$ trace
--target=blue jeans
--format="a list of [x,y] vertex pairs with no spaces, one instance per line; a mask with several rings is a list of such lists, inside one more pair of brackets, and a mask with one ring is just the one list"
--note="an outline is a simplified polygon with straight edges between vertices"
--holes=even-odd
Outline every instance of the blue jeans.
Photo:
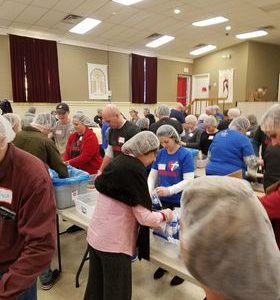
[[37,300],[37,287],[36,280],[29,289],[28,289],[15,299],[18,300]]

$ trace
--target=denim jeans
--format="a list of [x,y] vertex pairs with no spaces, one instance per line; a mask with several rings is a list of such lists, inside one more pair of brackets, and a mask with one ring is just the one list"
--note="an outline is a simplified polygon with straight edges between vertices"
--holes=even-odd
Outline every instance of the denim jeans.
[[[21,295],[17,296],[16,300],[37,300],[37,280],[35,280],[35,281],[30,288],[24,291]],[[0,281],[3,274],[0,273]]]

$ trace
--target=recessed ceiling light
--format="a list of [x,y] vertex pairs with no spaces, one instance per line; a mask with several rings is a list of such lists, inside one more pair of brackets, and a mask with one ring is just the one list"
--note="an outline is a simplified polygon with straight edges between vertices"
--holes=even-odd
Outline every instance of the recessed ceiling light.
[[238,34],[237,33],[236,38],[241,39],[246,39],[259,37],[264,36],[268,34],[268,32],[263,30],[258,30],[260,31],[246,32],[248,33]]
[[179,9],[174,9],[174,13],[177,14],[178,14],[182,11]]
[[165,35],[161,37],[151,42],[150,42],[144,46],[151,48],[156,48],[173,40],[174,38],[175,40],[175,37],[166,35]]
[[224,16],[219,16],[217,17],[216,17],[204,20],[198,21],[191,24],[194,26],[196,26],[201,27],[213,25],[229,21],[228,19],[223,17]]
[[102,21],[91,18],[87,18],[82,21],[69,30],[70,32],[79,34],[83,34],[87,32],[97,26],[97,25],[101,23],[101,22]]
[[198,55],[208,52],[212,50],[216,49],[216,46],[212,45],[206,45],[208,46],[204,46],[196,49],[190,52],[190,54],[195,56]]
[[231,30],[231,26],[227,26],[225,27],[226,31],[230,31]]
[[132,5],[139,2],[144,1],[142,0],[113,0],[111,1],[124,5],[128,5],[126,6]]

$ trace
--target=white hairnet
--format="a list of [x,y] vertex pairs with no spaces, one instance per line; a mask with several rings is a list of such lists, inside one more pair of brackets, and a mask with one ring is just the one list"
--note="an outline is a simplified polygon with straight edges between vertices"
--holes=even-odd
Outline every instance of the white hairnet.
[[246,131],[248,130],[250,126],[250,122],[249,121],[246,117],[240,116],[241,117],[234,118],[229,125],[229,129],[240,131]]
[[132,155],[136,157],[140,155],[146,154],[151,151],[157,150],[158,149],[160,144],[158,139],[156,135],[153,133],[149,131],[142,131],[134,136],[126,142],[124,144],[121,149],[123,153],[128,155]]
[[217,127],[218,124],[216,118],[212,115],[207,116],[204,120],[204,124],[206,125],[209,125],[215,127]]
[[145,118],[141,118],[136,121],[136,125],[141,129],[149,129],[149,124],[150,122],[148,118],[144,117]]
[[239,108],[231,108],[228,110],[228,114],[227,114],[230,119],[233,119],[240,116],[240,112]]
[[277,105],[273,105],[263,116],[261,120],[261,129],[265,131],[279,130],[280,128],[280,104],[275,104]]
[[188,115],[187,117],[186,115],[185,122],[186,123],[197,124],[198,121],[195,115]]
[[182,256],[189,271],[196,279],[207,287],[223,295],[226,299],[243,300],[271,300],[280,299],[280,253],[277,246],[270,221],[263,207],[248,183],[240,179],[216,176],[205,176],[192,181],[182,194],[181,203],[182,209],[181,214],[182,230],[180,238],[181,242]]
[[56,125],[56,118],[50,113],[42,113],[35,116],[35,117],[30,125],[41,130],[53,130]]
[[170,110],[168,106],[164,104],[161,104],[161,105],[157,107],[156,111],[156,115],[158,116],[165,117],[169,117],[170,115]]
[[200,121],[204,122],[204,121],[208,115],[204,113],[200,114],[200,116],[198,117],[198,121]]
[[18,115],[14,113],[8,113],[3,115],[11,124],[14,131],[17,132],[21,130],[21,121],[19,115]]
[[158,138],[162,137],[166,137],[174,139],[178,143],[180,143],[180,138],[178,133],[174,127],[170,125],[162,125],[157,129],[156,134]]
[[73,119],[76,119],[77,120],[84,125],[88,127],[96,127],[96,123],[94,121],[90,120],[90,118],[85,115],[82,111],[80,111],[76,112],[73,116]]
[[35,114],[33,113],[27,112],[27,114],[26,112],[24,116],[23,116],[21,121],[22,127],[25,127],[30,126],[34,119],[35,118]]
[[11,123],[5,118],[4,117],[0,115],[0,147],[2,148],[6,146],[6,145],[14,140],[15,136],[15,132],[13,131]]

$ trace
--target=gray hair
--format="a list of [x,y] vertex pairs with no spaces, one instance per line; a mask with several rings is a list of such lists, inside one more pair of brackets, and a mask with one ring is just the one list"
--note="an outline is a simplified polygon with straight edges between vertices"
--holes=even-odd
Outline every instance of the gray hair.
[[263,116],[261,120],[261,129],[265,131],[278,130],[280,129],[280,104],[275,104],[277,105],[273,105]]
[[207,114],[203,113],[199,115],[198,120],[199,121],[205,122],[203,121],[209,116]]
[[210,125],[214,127],[217,127],[218,124],[216,118],[212,115],[208,116],[204,119],[204,124],[206,125]]
[[272,300],[279,299],[280,293],[280,253],[276,243],[272,227],[266,212],[247,181],[235,178],[216,176],[205,176],[192,181],[182,194],[181,205],[181,253],[188,270],[197,280],[210,289],[219,293],[227,299],[244,300]]
[[149,124],[150,122],[148,118],[144,117],[145,118],[141,118],[136,121],[136,126],[137,126],[141,129],[149,129]]
[[234,118],[229,125],[229,129],[240,131],[247,131],[250,127],[250,123],[248,119],[246,117],[240,116],[241,117]]
[[247,117],[249,121],[251,126],[255,126],[259,124],[258,123],[256,115],[252,114],[249,114]]
[[185,122],[185,123],[189,123],[194,124],[196,125],[198,121],[195,115],[188,115],[187,117],[186,115]]
[[28,113],[30,113],[35,114],[36,112],[36,107],[33,107],[33,106],[29,108],[27,112]]
[[142,110],[145,111],[143,112],[150,113],[150,109],[147,107],[146,107]]
[[170,115],[170,110],[168,106],[164,104],[161,104],[161,105],[157,107],[156,111],[156,115],[159,117],[169,117]]
[[176,143],[180,144],[180,138],[178,133],[174,127],[166,124],[167,125],[162,125],[157,129],[156,134],[158,138],[162,137],[166,137],[170,138],[175,139]]
[[77,120],[84,125],[88,127],[96,127],[96,123],[94,121],[90,120],[90,118],[85,115],[82,111],[80,111],[76,112],[73,116],[73,119],[76,119]]
[[97,108],[97,113],[102,113],[103,109],[99,108]]
[[158,139],[156,135],[153,133],[149,131],[143,131],[139,133],[138,133],[126,142],[124,144],[121,149],[121,150],[124,154],[131,155],[135,156],[135,157],[146,154],[152,151],[154,151],[158,149],[160,144]]
[[241,113],[240,112],[239,108],[231,108],[228,110],[228,114],[227,114],[230,119],[233,119],[240,116]]

